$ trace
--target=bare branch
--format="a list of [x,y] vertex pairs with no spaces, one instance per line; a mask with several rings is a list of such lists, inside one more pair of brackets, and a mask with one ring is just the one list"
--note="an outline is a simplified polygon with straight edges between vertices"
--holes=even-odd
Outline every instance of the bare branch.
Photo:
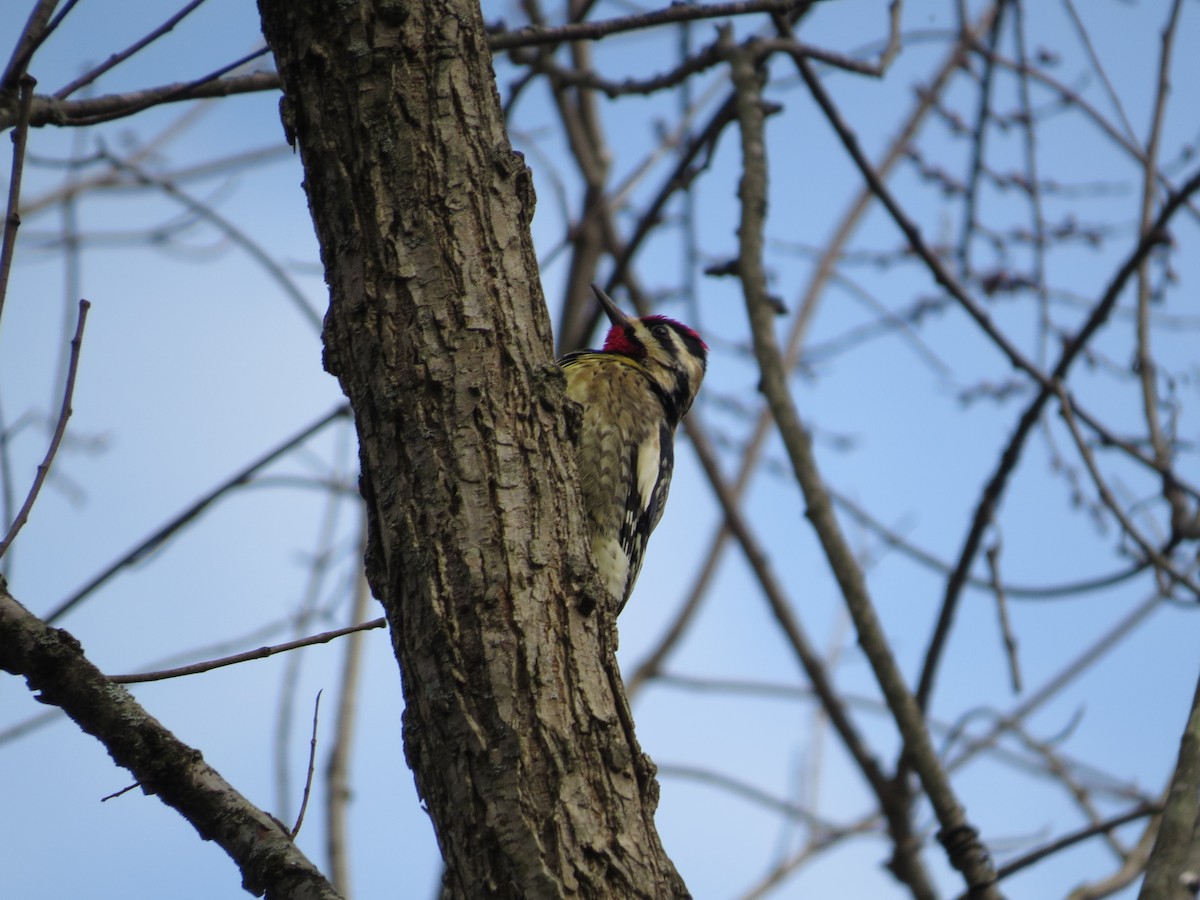
[[1103,503],[1117,519],[1122,529],[1139,547],[1158,572],[1192,592],[1200,600],[1200,585],[1179,569],[1143,535],[1117,502],[1099,470],[1093,455],[1077,425],[1072,404],[1064,391],[1059,391],[1059,397],[1062,414],[1079,452],[1091,476]]
[[742,798],[801,822],[816,831],[825,833],[841,831],[839,827],[823,820],[806,808],[774,796],[746,782],[715,771],[698,767],[671,763],[660,763],[658,767],[659,774],[668,777],[685,778],[728,791]]
[[67,85],[55,92],[54,99],[62,100],[93,82],[102,75],[136,54],[147,46],[174,29],[176,25],[202,4],[206,0],[192,0],[161,25],[122,51],[112,55],[103,63],[94,67]]
[[[1063,836],[1002,866],[997,869],[997,877],[1002,879],[1014,874],[1054,854],[1097,835],[1110,833],[1121,826],[1140,819],[1156,815],[1161,812],[1161,804],[1140,804],[1131,810]],[[968,894],[961,894],[958,900],[967,900]]]
[[558,43],[577,40],[598,40],[616,33],[645,30],[652,27],[688,21],[716,18],[725,18],[765,12],[784,13],[799,7],[807,7],[810,0],[745,0],[745,2],[731,2],[708,5],[674,4],[658,11],[594,22],[572,23],[556,27],[529,26],[516,31],[490,35],[487,43],[494,53],[514,48]]
[[[791,398],[773,328],[774,317],[761,260],[761,234],[765,205],[765,164],[762,154],[762,109],[747,95],[755,76],[747,61],[740,70],[735,56],[734,73],[739,89],[738,113],[742,128],[744,172],[739,193],[742,211],[738,267],[748,306],[756,356],[762,375],[761,388],[767,398],[796,476],[808,504],[807,515],[816,531],[856,627],[860,642],[904,739],[906,753],[921,780],[941,826],[939,837],[953,864],[981,900],[998,899],[992,865],[955,794],[933,748],[921,711],[906,685],[868,593],[862,573],[844,539],[814,457],[811,441],[801,422]],[[813,94],[817,80],[804,56],[795,59]]]
[[117,764],[129,769],[146,794],[155,794],[189,820],[202,836],[219,844],[240,867],[246,890],[276,898],[311,898],[315,900],[335,900],[341,896],[292,842],[285,827],[249,802],[204,761],[199,751],[183,743],[140,706],[124,688],[112,684],[84,655],[78,641],[65,631],[51,628],[31,614],[0,585],[0,668],[25,678],[40,700],[62,708],[84,731],[99,739]]
[[13,137],[13,156],[2,246],[0,250],[0,315],[2,315],[10,276],[18,229],[21,223],[20,214],[20,196],[34,88],[37,80],[27,75],[20,78],[20,99],[17,117],[17,127]]
[[1000,575],[999,568],[1000,542],[998,540],[988,548],[985,555],[988,563],[997,610],[998,619],[1009,668],[1011,685],[1013,692],[1019,694],[1022,689],[1019,663],[1017,653],[1017,643],[1009,620],[1006,594]]
[[205,661],[175,668],[151,672],[109,676],[109,680],[118,684],[146,683],[197,674],[252,660],[264,659],[277,654],[301,648],[329,642],[340,637],[363,631],[385,627],[386,621],[381,617],[373,620],[270,646],[266,646],[213,660]]
[[[1136,358],[1145,418],[1151,451],[1163,472],[1162,492],[1172,511],[1172,521],[1178,533],[1190,518],[1187,499],[1169,474],[1173,456],[1164,435],[1159,413],[1158,370],[1151,348],[1151,323],[1150,309],[1152,288],[1148,260],[1143,259],[1137,272],[1137,297]],[[1171,8],[1167,24],[1162,32],[1156,95],[1146,152],[1139,227],[1143,236],[1151,226],[1156,198],[1160,147],[1170,84],[1169,78],[1173,44],[1182,5],[1181,0],[1175,0]]]
[[[14,91],[25,74],[29,63],[37,49],[51,32],[50,20],[58,0],[39,0],[32,9],[3,74],[0,78],[0,92],[9,92]],[[68,9],[74,5],[70,2]]]
[[315,699],[310,740],[310,750],[305,783],[302,800],[296,821],[289,834],[293,840],[297,837],[302,825],[310,798],[315,768],[315,762],[317,747],[317,737],[320,701],[323,691],[318,691]]
[[329,424],[349,414],[349,406],[344,404],[339,406],[251,463],[212,490],[157,530],[131,550],[124,554],[83,586],[66,598],[45,617],[48,623],[53,623],[121,570],[134,564],[163,543],[182,528],[192,522],[210,505],[234,489],[247,483],[255,473],[304,442]]
[[85,323],[91,304],[82,298],[79,302],[78,318],[74,336],[70,342],[71,350],[62,403],[54,433],[42,463],[38,466],[35,478],[22,506],[4,538],[0,542],[0,557],[3,557],[26,522],[43,484],[65,433],[68,420],[72,413],[72,402]]
[[[1051,376],[1041,372],[995,325],[985,310],[974,301],[926,244],[918,230],[864,157],[855,138],[803,56],[795,59],[807,85],[865,179],[936,280],[956,299],[1013,365],[1035,378],[1041,387],[1035,399],[1025,411],[977,507],[954,573],[948,581],[941,612],[927,654],[917,693],[918,702],[925,708],[931,693],[937,669],[963,584],[1012,471],[1018,462],[1025,439],[1040,417],[1043,407],[1093,334],[1105,323],[1123,289],[1144,258],[1163,240],[1167,224],[1186,200],[1200,188],[1200,171],[1194,174],[1177,193],[1168,198],[1149,232],[1139,241],[1115,275],[1087,321],[1064,350]],[[1071,405],[1087,424],[1149,467],[1158,470],[1156,462],[1099,426],[1094,417],[1083,415],[1076,404]]]
[[[77,100],[61,100],[48,96],[38,96],[33,103],[30,120],[33,125],[83,126],[121,119],[161,104],[278,90],[279,78],[275,72],[257,72],[221,79],[217,73],[211,73],[199,80],[164,85],[121,94],[113,94]],[[217,72],[225,72],[259,56],[265,51],[256,51]],[[0,109],[0,131],[14,125],[14,119]]]

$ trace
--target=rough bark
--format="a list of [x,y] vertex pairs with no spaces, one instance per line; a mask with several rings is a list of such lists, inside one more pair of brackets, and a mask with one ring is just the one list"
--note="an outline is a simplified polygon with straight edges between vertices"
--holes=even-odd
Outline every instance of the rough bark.
[[1176,768],[1169,786],[1166,802],[1154,847],[1148,862],[1139,900],[1193,900],[1200,891],[1200,779],[1200,683],[1198,683],[1182,738]]
[[530,174],[506,139],[479,7],[472,3],[350,3],[259,0],[265,31],[282,74],[284,125],[300,150],[331,296],[325,331],[326,367],[339,378],[356,414],[370,531],[366,574],[386,611],[405,689],[405,749],[446,861],[445,892],[451,897],[670,897],[687,895],[653,828],[657,791],[652,765],[637,745],[612,651],[612,629],[587,552],[560,374],[552,364],[550,331],[528,227],[534,203]]

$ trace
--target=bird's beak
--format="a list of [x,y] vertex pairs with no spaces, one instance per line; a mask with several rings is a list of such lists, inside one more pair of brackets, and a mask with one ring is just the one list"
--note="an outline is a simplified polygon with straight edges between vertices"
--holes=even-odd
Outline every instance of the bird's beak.
[[598,286],[594,282],[591,286],[610,322],[615,326],[623,327],[628,325],[630,320],[617,306],[613,300]]

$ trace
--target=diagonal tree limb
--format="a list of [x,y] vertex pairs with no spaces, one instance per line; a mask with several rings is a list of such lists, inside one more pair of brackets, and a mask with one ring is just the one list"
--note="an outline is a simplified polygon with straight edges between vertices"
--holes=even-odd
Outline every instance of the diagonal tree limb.
[[[856,137],[843,120],[804,56],[795,56],[795,63],[813,96],[866,181],[934,278],[963,308],[1009,360],[1012,365],[1035,379],[1041,388],[1025,410],[977,506],[954,572],[948,581],[939,618],[932,637],[916,694],[922,709],[928,705],[937,670],[964,585],[1007,483],[1019,460],[1026,439],[1039,419],[1044,407],[1090,339],[1107,320],[1123,290],[1144,258],[1164,240],[1168,223],[1191,195],[1200,190],[1200,170],[1193,174],[1181,188],[1166,201],[1152,224],[1123,262],[1081,329],[1065,347],[1052,373],[1046,375],[1005,336],[984,309],[964,289],[927,244],[917,228],[870,165],[859,146]],[[1117,445],[1142,463],[1179,483],[1172,472],[1163,473],[1157,462],[1125,441],[1120,441],[1073,402],[1076,415],[1107,442]]]
[[386,621],[382,616],[375,619],[274,645],[258,647],[254,649],[212,660],[208,660],[164,670],[107,676],[112,683],[125,684],[143,683],[193,675],[252,660],[264,659],[280,653],[328,642],[347,635],[355,635],[364,631],[385,627]]
[[52,628],[24,608],[0,584],[0,668],[24,677],[41,702],[60,707],[82,730],[101,740],[116,763],[130,770],[145,793],[154,794],[185,817],[204,839],[216,841],[241,869],[244,888],[256,895],[265,895],[271,900],[332,900],[341,897],[290,839],[284,826],[251,803],[207,764],[198,751],[182,742],[153,717],[122,687],[113,684],[86,658],[78,641],[66,631]]
[[202,4],[206,0],[191,0],[188,4],[174,14],[160,26],[148,33],[120,52],[113,54],[102,63],[92,68],[54,93],[54,97],[60,100],[64,99],[84,87],[92,83],[102,75],[138,53],[147,46],[174,29],[176,25]]
[[974,898],[997,900],[1002,896],[994,886],[995,872],[987,853],[958,801],[933,746],[924,718],[900,671],[867,590],[863,573],[843,536],[828,493],[816,465],[811,442],[796,411],[788,389],[781,352],[774,333],[774,312],[767,290],[762,257],[766,204],[766,169],[763,115],[758,80],[748,49],[742,47],[732,55],[732,75],[737,91],[737,112],[741,129],[743,174],[739,190],[740,209],[738,270],[746,298],[756,356],[762,376],[761,384],[808,507],[807,512],[841,590],[862,647],[905,742],[909,758],[921,780],[941,826],[939,837],[952,863],[963,875]]
[[[874,194],[864,185],[839,217],[802,295],[787,338],[784,361],[785,368],[790,371],[795,365],[810,324],[820,306],[826,285],[835,275],[839,258],[873,203]],[[637,666],[629,681],[631,696],[646,679],[654,674],[677,645],[707,589],[725,546],[733,535],[727,523],[722,522],[708,542],[702,570],[696,576],[683,607],[657,645]],[[928,84],[919,89],[913,110],[901,126],[874,169],[885,178],[903,157],[903,151],[915,137],[929,112],[966,56],[967,45],[960,42],[942,61]],[[735,500],[740,500],[757,468],[771,422],[770,409],[764,408],[758,416],[744,450],[739,468],[731,486]],[[974,23],[968,36],[986,29],[996,14],[997,4],[991,4]],[[774,23],[782,35],[791,35],[791,26],[785,19],[775,18]],[[842,502],[835,494],[835,502]]]
[[[726,526],[741,546],[744,556],[759,582],[763,596],[801,666],[833,729],[875,795],[895,848],[889,868],[910,890],[915,899],[937,897],[918,855],[920,842],[912,830],[905,798],[895,789],[874,755],[868,742],[849,714],[847,704],[833,683],[826,664],[814,648],[792,608],[749,524],[738,508],[734,491],[723,479],[706,431],[693,412],[684,422],[688,435],[723,509]],[[657,674],[651,670],[643,678]]]
[[38,0],[31,12],[0,79],[0,93],[15,91],[19,81],[25,74],[29,63],[37,49],[50,33],[52,29],[50,21],[58,0]]
[[248,483],[257,472],[304,442],[329,424],[350,414],[348,404],[340,404],[327,414],[256,459],[193,503],[62,601],[46,615],[46,621],[52,623],[71,609],[124,568],[134,564],[185,526],[194,521],[209,506],[234,489]]

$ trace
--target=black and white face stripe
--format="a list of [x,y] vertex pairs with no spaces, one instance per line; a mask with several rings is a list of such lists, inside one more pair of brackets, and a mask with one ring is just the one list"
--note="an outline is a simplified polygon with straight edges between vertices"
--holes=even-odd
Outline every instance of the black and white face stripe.
[[678,422],[691,406],[705,374],[708,348],[694,331],[675,321],[657,316],[635,321],[636,339],[644,354],[641,359],[664,397],[664,404],[668,417],[674,422]]
[[693,358],[698,360],[702,371],[706,370],[707,354],[707,346],[694,330],[675,322],[671,322],[669,327],[672,328],[675,338],[681,346],[682,352]]

